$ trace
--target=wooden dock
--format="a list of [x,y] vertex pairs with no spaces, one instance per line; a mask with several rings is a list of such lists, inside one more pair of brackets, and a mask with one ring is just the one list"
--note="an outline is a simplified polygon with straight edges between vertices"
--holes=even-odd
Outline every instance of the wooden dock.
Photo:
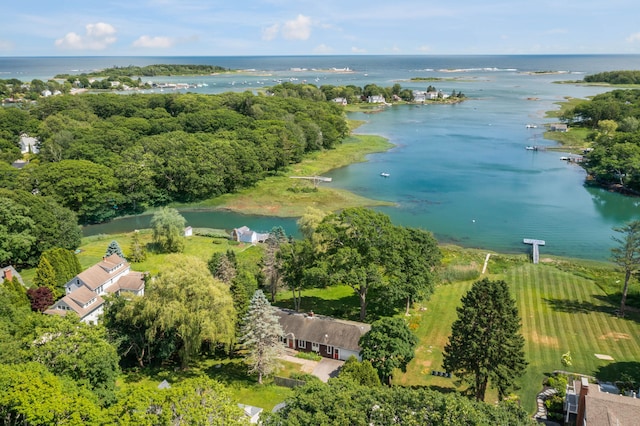
[[302,179],[309,180],[313,181],[314,187],[317,187],[320,182],[331,182],[333,178],[321,176],[290,176],[290,178],[295,179]]
[[539,246],[541,245],[545,245],[545,241],[543,240],[529,239],[525,239],[524,238],[523,243],[532,245],[532,259],[534,264],[538,264],[539,262]]

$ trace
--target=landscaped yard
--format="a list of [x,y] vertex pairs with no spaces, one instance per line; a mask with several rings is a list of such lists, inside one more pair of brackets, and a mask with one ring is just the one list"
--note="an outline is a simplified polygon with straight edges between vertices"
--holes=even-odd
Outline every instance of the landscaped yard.
[[[529,364],[526,375],[520,380],[521,390],[516,393],[521,396],[523,406],[530,412],[535,411],[535,395],[540,391],[545,375],[555,370],[565,370],[595,376],[607,380],[619,379],[622,372],[634,373],[638,369],[637,356],[640,351],[640,318],[630,314],[624,319],[616,317],[612,312],[617,308],[607,302],[605,293],[593,281],[558,269],[553,266],[540,264],[518,266],[510,269],[502,275],[490,277],[493,279],[504,279],[509,285],[518,305],[523,325],[522,331],[526,341],[525,350]],[[455,385],[453,379],[431,376],[431,370],[442,371],[442,350],[448,339],[451,324],[457,317],[455,309],[464,293],[470,288],[471,282],[440,285],[429,302],[424,305],[426,310],[413,312],[409,322],[419,324],[415,330],[421,340],[415,358],[409,365],[406,373],[395,380],[397,384],[412,385],[423,385],[453,389]],[[573,360],[572,367],[563,368],[560,355],[570,350]],[[607,361],[596,358],[595,354],[610,355],[615,361]]]

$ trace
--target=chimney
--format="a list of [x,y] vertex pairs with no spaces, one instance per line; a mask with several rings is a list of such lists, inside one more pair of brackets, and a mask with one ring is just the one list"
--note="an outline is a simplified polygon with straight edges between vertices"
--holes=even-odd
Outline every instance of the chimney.
[[586,397],[589,392],[589,383],[587,377],[582,377],[581,380],[580,392],[578,398],[578,407],[577,414],[576,425],[583,425],[585,417],[585,408]]
[[6,268],[8,269],[4,269],[4,279],[11,281],[13,277],[12,276],[12,272],[10,268]]

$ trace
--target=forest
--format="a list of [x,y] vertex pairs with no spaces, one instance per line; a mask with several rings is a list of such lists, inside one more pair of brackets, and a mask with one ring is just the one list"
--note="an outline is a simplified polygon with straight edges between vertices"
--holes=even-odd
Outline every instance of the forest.
[[625,90],[621,89],[594,96],[591,100],[581,102],[561,114],[561,119],[574,128],[584,128],[588,130],[587,141],[591,146],[585,152],[585,160],[582,164],[588,173],[590,179],[600,185],[608,187],[615,187],[622,192],[637,193],[640,189],[640,90],[634,89]]
[[584,81],[590,83],[607,83],[616,85],[629,84],[640,84],[640,71],[634,70],[621,70],[619,71],[612,71],[593,74],[584,77]]

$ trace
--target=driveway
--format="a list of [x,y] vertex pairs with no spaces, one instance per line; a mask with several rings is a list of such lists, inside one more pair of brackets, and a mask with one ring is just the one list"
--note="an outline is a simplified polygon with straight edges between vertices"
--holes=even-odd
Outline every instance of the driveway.
[[337,360],[325,358],[323,358],[315,367],[312,374],[320,378],[323,382],[327,382],[329,378],[333,378],[337,376],[339,370],[344,363],[344,361]]

